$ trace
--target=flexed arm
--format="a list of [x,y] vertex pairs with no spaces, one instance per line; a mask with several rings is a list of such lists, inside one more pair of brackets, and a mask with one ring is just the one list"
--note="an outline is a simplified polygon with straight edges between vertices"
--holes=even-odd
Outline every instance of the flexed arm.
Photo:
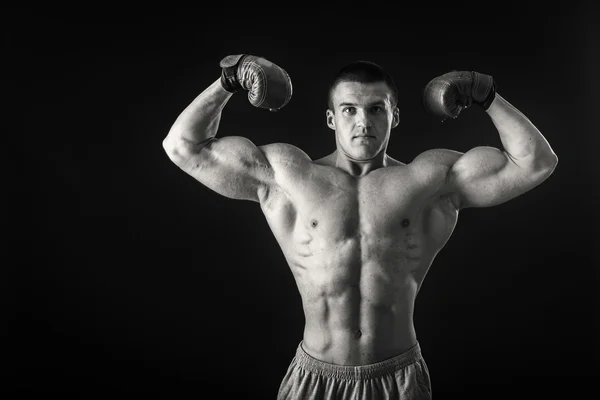
[[192,101],[179,115],[163,142],[163,147],[170,159],[184,171],[209,188],[222,195],[231,198],[258,201],[261,189],[267,188],[273,174],[268,161],[263,152],[248,139],[240,136],[216,137],[223,109],[233,94],[239,91],[247,91],[250,103],[259,108],[278,109],[286,105],[291,96],[291,81],[285,71],[276,65],[262,58],[246,55],[226,56],[221,62],[221,78],[215,81]]
[[543,135],[529,119],[496,92],[494,82],[491,76],[468,71],[449,72],[435,79],[427,85],[424,95],[424,103],[428,111],[441,118],[455,118],[466,108],[473,104],[481,106],[491,118],[499,134],[504,149],[482,146],[476,147],[458,157],[449,170],[447,182],[457,195],[460,208],[471,207],[487,207],[503,203],[532,189],[547,179],[553,172],[558,162],[558,158]]
[[194,99],[179,115],[172,126],[168,134],[163,141],[163,147],[173,162],[180,166],[186,164],[191,156],[200,152],[205,145],[212,139],[216,137],[223,109],[233,94],[225,90],[221,84],[220,78],[214,82]]

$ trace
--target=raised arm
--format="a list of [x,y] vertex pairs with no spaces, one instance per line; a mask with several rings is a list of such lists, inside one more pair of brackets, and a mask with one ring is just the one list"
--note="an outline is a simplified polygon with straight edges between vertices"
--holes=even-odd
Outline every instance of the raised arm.
[[487,111],[498,131],[503,146],[502,150],[491,147],[476,147],[466,153],[456,161],[451,170],[449,180],[456,189],[459,199],[460,207],[487,207],[503,203],[524,193],[539,185],[551,175],[557,165],[558,159],[545,138],[530,120],[498,94]]
[[484,146],[476,147],[457,157],[448,170],[447,185],[456,195],[459,208],[474,207],[488,207],[503,203],[524,193],[539,185],[551,175],[557,164],[558,158],[543,135],[526,116],[495,92],[495,86],[490,76],[475,73],[455,72],[454,75],[445,74],[447,84],[439,84],[439,90],[430,87],[426,90],[437,92],[433,97],[444,100],[438,102],[440,116],[443,109],[446,116],[456,118],[461,111],[473,103],[483,107],[492,120],[499,133],[503,149]]
[[[291,95],[291,84],[285,71],[265,60],[257,57],[240,55],[227,57],[221,61],[222,76],[202,92],[181,112],[163,141],[163,147],[171,160],[184,171],[212,190],[224,196],[235,199],[259,201],[261,193],[272,182],[273,172],[269,162],[263,151],[247,138],[236,136],[216,137],[223,109],[233,94],[241,90],[249,90],[249,101],[256,107],[275,109],[281,108],[288,102]],[[280,91],[267,90],[267,80],[270,87]]]

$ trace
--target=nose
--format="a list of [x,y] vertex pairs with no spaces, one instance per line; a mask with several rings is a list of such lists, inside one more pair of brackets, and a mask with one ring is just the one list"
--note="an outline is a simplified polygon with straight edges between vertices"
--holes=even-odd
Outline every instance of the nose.
[[370,128],[371,126],[371,122],[367,114],[364,110],[362,110],[356,113],[356,123],[357,127],[362,128]]

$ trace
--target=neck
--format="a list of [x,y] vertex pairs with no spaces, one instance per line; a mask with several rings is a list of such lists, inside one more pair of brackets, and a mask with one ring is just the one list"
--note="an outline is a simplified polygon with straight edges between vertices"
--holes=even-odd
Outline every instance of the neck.
[[353,176],[363,176],[376,169],[386,167],[388,163],[388,157],[384,148],[376,155],[372,158],[368,159],[356,159],[348,154],[342,149],[338,148],[335,152],[336,167],[341,169]]

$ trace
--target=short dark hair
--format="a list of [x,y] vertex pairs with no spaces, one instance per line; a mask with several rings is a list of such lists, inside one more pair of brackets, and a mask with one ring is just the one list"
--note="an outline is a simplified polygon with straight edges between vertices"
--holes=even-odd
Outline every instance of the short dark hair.
[[398,98],[398,91],[392,76],[379,65],[371,61],[358,60],[348,64],[339,70],[330,84],[328,92],[328,105],[331,110],[334,110],[332,95],[334,90],[339,83],[346,82],[372,83],[381,82],[386,83],[389,88],[391,93],[390,100],[393,108],[397,106]]

